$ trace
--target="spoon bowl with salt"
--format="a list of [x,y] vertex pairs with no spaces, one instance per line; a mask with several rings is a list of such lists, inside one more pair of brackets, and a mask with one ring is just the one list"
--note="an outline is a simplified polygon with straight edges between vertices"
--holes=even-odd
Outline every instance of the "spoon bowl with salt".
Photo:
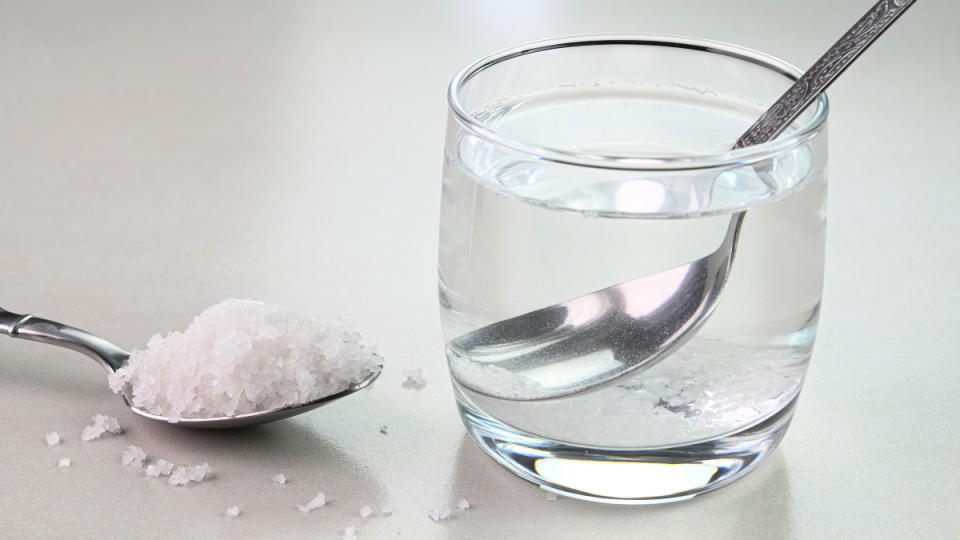
[[[371,353],[372,362],[359,378],[355,378],[331,392],[316,396],[312,395],[302,403],[290,403],[237,414],[209,415],[202,417],[190,417],[179,414],[172,416],[158,414],[138,405],[130,383],[120,385],[120,395],[129,409],[140,416],[153,420],[171,423],[188,428],[217,429],[246,427],[280,420],[304,413],[352,394],[371,385],[382,373],[382,365],[375,354]],[[129,364],[132,354],[96,335],[61,323],[38,317],[13,313],[0,308],[0,334],[6,334],[11,337],[50,344],[83,353],[98,362],[112,379]],[[243,305],[251,306],[264,305],[257,302],[232,300]]]

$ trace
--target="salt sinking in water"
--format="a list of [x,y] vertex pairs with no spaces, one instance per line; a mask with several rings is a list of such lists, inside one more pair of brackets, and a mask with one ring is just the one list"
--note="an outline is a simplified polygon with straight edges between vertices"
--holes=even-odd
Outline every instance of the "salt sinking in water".
[[206,308],[184,332],[172,332],[165,336],[155,335],[149,341],[145,350],[135,350],[125,364],[110,379],[110,387],[118,393],[124,390],[135,406],[156,415],[166,416],[172,423],[184,418],[211,418],[240,415],[306,403],[340,392],[364,380],[380,367],[382,360],[375,350],[363,344],[358,333],[339,319],[326,319],[289,312],[279,306],[248,300],[231,299]]

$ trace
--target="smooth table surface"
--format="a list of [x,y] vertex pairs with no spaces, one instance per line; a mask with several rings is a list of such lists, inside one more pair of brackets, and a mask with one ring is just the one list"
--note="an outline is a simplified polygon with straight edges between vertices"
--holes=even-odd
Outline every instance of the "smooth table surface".
[[[456,412],[440,344],[435,267],[446,84],[457,70],[477,57],[524,41],[574,33],[669,33],[738,42],[807,67],[870,5],[864,2],[669,2],[596,0],[589,2],[327,2],[10,1],[0,5],[0,306],[75,324],[132,349],[157,332],[184,328],[203,307],[229,297],[254,298],[345,319],[377,346],[387,362],[383,377],[369,390],[297,419],[242,431],[200,432],[147,422],[126,411],[96,364],[74,352],[0,338],[0,535],[11,538],[340,538],[348,525],[362,538],[956,538],[960,503],[958,372],[960,193],[956,167],[960,38],[951,23],[960,17],[960,3],[919,1],[832,89],[828,264],[820,334],[796,419],[780,448],[763,467],[731,486],[684,503],[641,507],[606,506],[562,498],[556,501],[498,466],[467,439]],[[178,489],[119,463],[128,443],[179,464],[211,463],[216,476],[201,484]],[[80,431],[97,412],[118,416],[124,435],[80,443]],[[438,524],[427,516],[431,510],[452,507],[463,497],[473,506]],[[421,367],[428,383],[422,390],[403,388],[401,371]],[[321,490],[332,502],[307,515],[296,510]],[[363,505],[394,507],[393,516],[360,517]],[[46,432],[59,431],[65,443],[51,448],[43,440]],[[291,481],[283,487],[269,480],[282,471]],[[242,510],[235,520],[223,515],[234,504]],[[71,468],[58,470],[59,457],[70,457]]]

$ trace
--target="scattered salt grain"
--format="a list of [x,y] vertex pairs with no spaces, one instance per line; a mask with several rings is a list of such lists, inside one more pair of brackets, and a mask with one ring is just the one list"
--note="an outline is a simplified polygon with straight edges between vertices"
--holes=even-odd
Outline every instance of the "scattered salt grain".
[[419,390],[424,388],[426,384],[426,381],[423,376],[421,369],[413,369],[409,370],[403,370],[401,375],[405,378],[401,385],[405,388]]
[[458,503],[457,507],[461,510],[466,510],[470,508],[471,508],[471,506],[469,502],[465,499],[461,499]]
[[435,522],[437,522],[448,519],[450,516],[450,510],[445,508],[441,509],[436,509],[429,511],[428,516]]
[[278,484],[283,485],[287,483],[287,480],[283,472],[272,477],[273,482]]
[[45,438],[47,446],[53,446],[58,444],[61,442],[61,438],[57,432],[51,432],[46,434]]
[[110,386],[116,393],[125,392],[137,407],[175,422],[182,418],[205,418],[237,415],[306,403],[347,389],[351,385],[362,381],[381,368],[382,360],[374,349],[363,344],[359,333],[340,320],[291,313],[278,306],[247,300],[230,299],[210,307],[196,317],[185,331],[152,336],[144,350],[135,350],[127,362],[110,379]]
[[185,485],[192,481],[197,483],[202,482],[205,478],[212,470],[206,462],[200,465],[189,467],[177,466],[172,472],[168,481],[172,485]]
[[558,497],[557,494],[550,492],[549,491],[546,495],[546,499],[549,501],[556,501]]
[[343,540],[357,540],[356,530],[354,526],[347,526],[344,531]]
[[372,514],[372,510],[370,506],[363,506],[360,510],[360,514],[362,518],[367,518]]
[[70,467],[72,461],[68,458],[60,458],[58,462],[58,467],[61,468],[65,468]]
[[134,464],[139,467],[141,467],[143,462],[146,458],[146,454],[142,448],[134,445],[129,445],[123,453],[121,457],[121,461],[123,465],[127,466]]
[[111,416],[97,414],[92,418],[93,422],[91,425],[84,427],[81,436],[82,441],[89,441],[98,439],[106,433],[116,434],[123,433],[116,418]]
[[163,459],[159,459],[155,464],[151,464],[146,467],[145,472],[148,476],[158,477],[162,475],[166,476],[172,473],[174,465],[171,463]]
[[228,507],[226,510],[226,515],[232,518],[234,518],[238,516],[240,512],[240,510],[238,506],[231,506],[233,507]]
[[391,516],[393,512],[393,508],[386,506],[384,506],[381,510],[381,515],[384,516]]
[[306,513],[311,511],[315,509],[323,507],[326,503],[326,499],[323,492],[319,492],[314,498],[305,505],[298,505],[298,509],[302,512]]

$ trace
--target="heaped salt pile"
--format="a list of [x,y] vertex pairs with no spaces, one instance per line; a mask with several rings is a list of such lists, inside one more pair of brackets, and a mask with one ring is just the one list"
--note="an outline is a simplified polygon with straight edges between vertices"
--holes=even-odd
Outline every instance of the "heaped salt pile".
[[184,332],[172,332],[164,337],[156,335],[150,339],[145,350],[134,351],[126,364],[111,377],[110,386],[117,394],[125,389],[135,406],[175,422],[182,418],[209,418],[238,415],[306,403],[344,390],[380,369],[382,361],[374,349],[364,345],[359,334],[340,319],[322,319],[315,316],[291,313],[278,306],[254,301],[231,299],[206,308]]
[[122,430],[116,418],[111,416],[97,414],[92,418],[93,422],[92,424],[83,428],[81,436],[81,440],[85,442],[98,439],[106,433],[119,434]]

